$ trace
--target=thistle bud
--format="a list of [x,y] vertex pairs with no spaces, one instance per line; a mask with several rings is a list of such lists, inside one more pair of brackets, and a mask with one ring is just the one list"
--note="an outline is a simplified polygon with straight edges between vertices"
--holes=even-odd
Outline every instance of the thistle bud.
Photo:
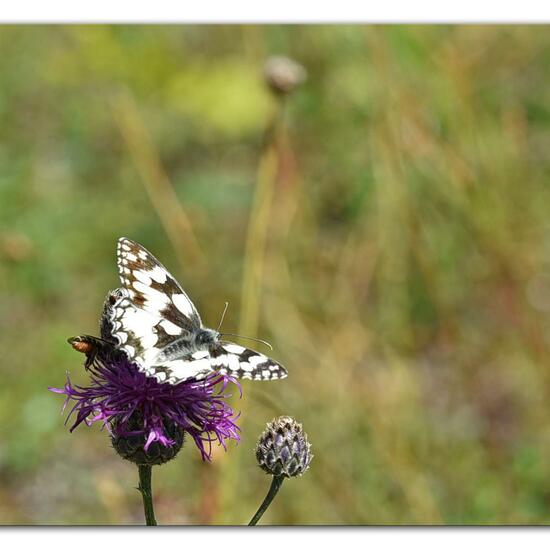
[[[130,461],[138,465],[147,465],[151,466],[164,464],[175,457],[183,446],[184,440],[184,431],[174,424],[164,421],[164,432],[170,439],[163,442],[161,438],[150,442],[142,427],[143,422],[134,414],[127,422],[123,430],[114,422],[114,428],[111,432],[111,439],[112,445],[115,450],[122,458]],[[166,441],[170,441],[170,445],[166,445]]]
[[256,451],[256,457],[261,468],[266,472],[274,476],[291,477],[302,475],[308,468],[312,458],[311,447],[307,440],[307,436],[301,425],[291,417],[282,416],[267,424],[267,428],[262,434],[259,440]]
[[266,61],[264,69],[264,76],[267,84],[274,93],[284,95],[290,93],[306,79],[306,71],[301,65],[289,58],[284,56],[273,56]]

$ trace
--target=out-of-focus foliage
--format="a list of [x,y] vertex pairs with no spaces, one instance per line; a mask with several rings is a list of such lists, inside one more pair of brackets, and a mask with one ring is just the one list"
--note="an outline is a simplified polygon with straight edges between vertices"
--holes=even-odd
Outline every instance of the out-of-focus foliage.
[[[262,80],[263,63],[271,54],[286,54],[305,66],[309,79],[286,101],[284,145],[277,160],[278,174],[267,211],[267,238],[255,261],[261,262],[258,335],[274,343],[273,355],[289,368],[290,378],[276,383],[243,383],[241,444],[216,453],[213,464],[203,464],[191,444],[153,477],[159,523],[247,523],[266,492],[270,480],[257,466],[252,449],[267,420],[285,413],[302,421],[316,455],[305,477],[288,481],[262,522],[293,524],[429,524],[548,523],[550,516],[550,39],[547,27],[507,26],[279,26],[261,27],[155,26],[9,27],[0,28],[0,347],[2,351],[0,397],[0,522],[30,524],[143,523],[135,467],[119,459],[98,427],[69,434],[60,415],[61,400],[45,388],[63,384],[66,370],[76,382],[86,380],[81,358],[66,343],[66,338],[81,333],[97,334],[98,313],[107,290],[116,287],[115,242],[122,234],[141,242],[166,264],[194,298],[207,324],[215,327],[226,299],[231,303],[223,328],[234,333],[240,326],[241,283],[247,269],[247,234],[268,126],[276,104]],[[188,224],[176,226],[199,244],[201,255],[174,249],[165,207],[153,206],[159,181],[170,182]],[[140,127],[146,129],[153,157],[144,159],[145,171],[157,161],[169,178],[146,181],[121,112],[129,104]]]

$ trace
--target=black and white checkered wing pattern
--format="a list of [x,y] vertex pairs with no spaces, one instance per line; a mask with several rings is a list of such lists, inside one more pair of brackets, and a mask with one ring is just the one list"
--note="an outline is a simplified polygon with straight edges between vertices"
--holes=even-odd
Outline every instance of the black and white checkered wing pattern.
[[236,344],[223,342],[212,345],[209,350],[209,359],[216,369],[225,374],[244,379],[259,380],[271,380],[282,379],[287,376],[287,372],[285,368],[277,362],[263,354],[245,347]]
[[109,309],[109,318],[112,336],[129,358],[137,363],[147,374],[154,375],[156,371],[154,366],[157,357],[162,350],[180,338],[197,330],[202,326],[200,317],[194,305],[178,283],[157,259],[140,245],[126,238],[121,238],[118,243],[117,254],[117,261],[120,279],[124,287],[118,290]]
[[[193,303],[178,283],[167,270],[153,255],[140,245],[126,238],[122,238],[118,240],[117,255],[117,263],[121,282],[128,292],[130,298],[135,306],[163,319],[175,326],[191,332],[200,328],[202,324],[199,314]],[[167,325],[172,331],[176,329]]]
[[213,372],[217,372],[242,379],[259,380],[273,380],[285,378],[287,374],[286,369],[280,364],[259,352],[231,343],[215,343],[210,346],[208,350],[202,350],[171,361],[167,361],[155,367],[155,376],[162,382],[176,383],[189,378],[202,379]]

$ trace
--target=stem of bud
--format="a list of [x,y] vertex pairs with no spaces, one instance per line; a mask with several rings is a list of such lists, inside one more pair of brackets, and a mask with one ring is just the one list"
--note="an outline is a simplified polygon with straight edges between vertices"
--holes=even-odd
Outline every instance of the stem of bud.
[[251,526],[256,525],[273,500],[282,484],[285,476],[273,476],[272,482],[268,492],[264,500],[260,506],[258,510],[254,516],[250,521],[248,525]]

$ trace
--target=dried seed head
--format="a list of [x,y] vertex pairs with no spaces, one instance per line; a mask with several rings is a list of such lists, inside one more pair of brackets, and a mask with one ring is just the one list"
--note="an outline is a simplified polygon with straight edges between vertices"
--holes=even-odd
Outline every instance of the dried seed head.
[[256,450],[256,457],[261,468],[268,473],[277,476],[291,477],[302,475],[308,468],[312,458],[311,447],[307,440],[307,436],[301,425],[291,417],[282,416],[267,424],[267,428],[260,437]]
[[264,75],[267,85],[277,94],[284,95],[290,93],[306,79],[306,71],[301,65],[289,58],[284,56],[272,56],[266,61],[264,69]]

